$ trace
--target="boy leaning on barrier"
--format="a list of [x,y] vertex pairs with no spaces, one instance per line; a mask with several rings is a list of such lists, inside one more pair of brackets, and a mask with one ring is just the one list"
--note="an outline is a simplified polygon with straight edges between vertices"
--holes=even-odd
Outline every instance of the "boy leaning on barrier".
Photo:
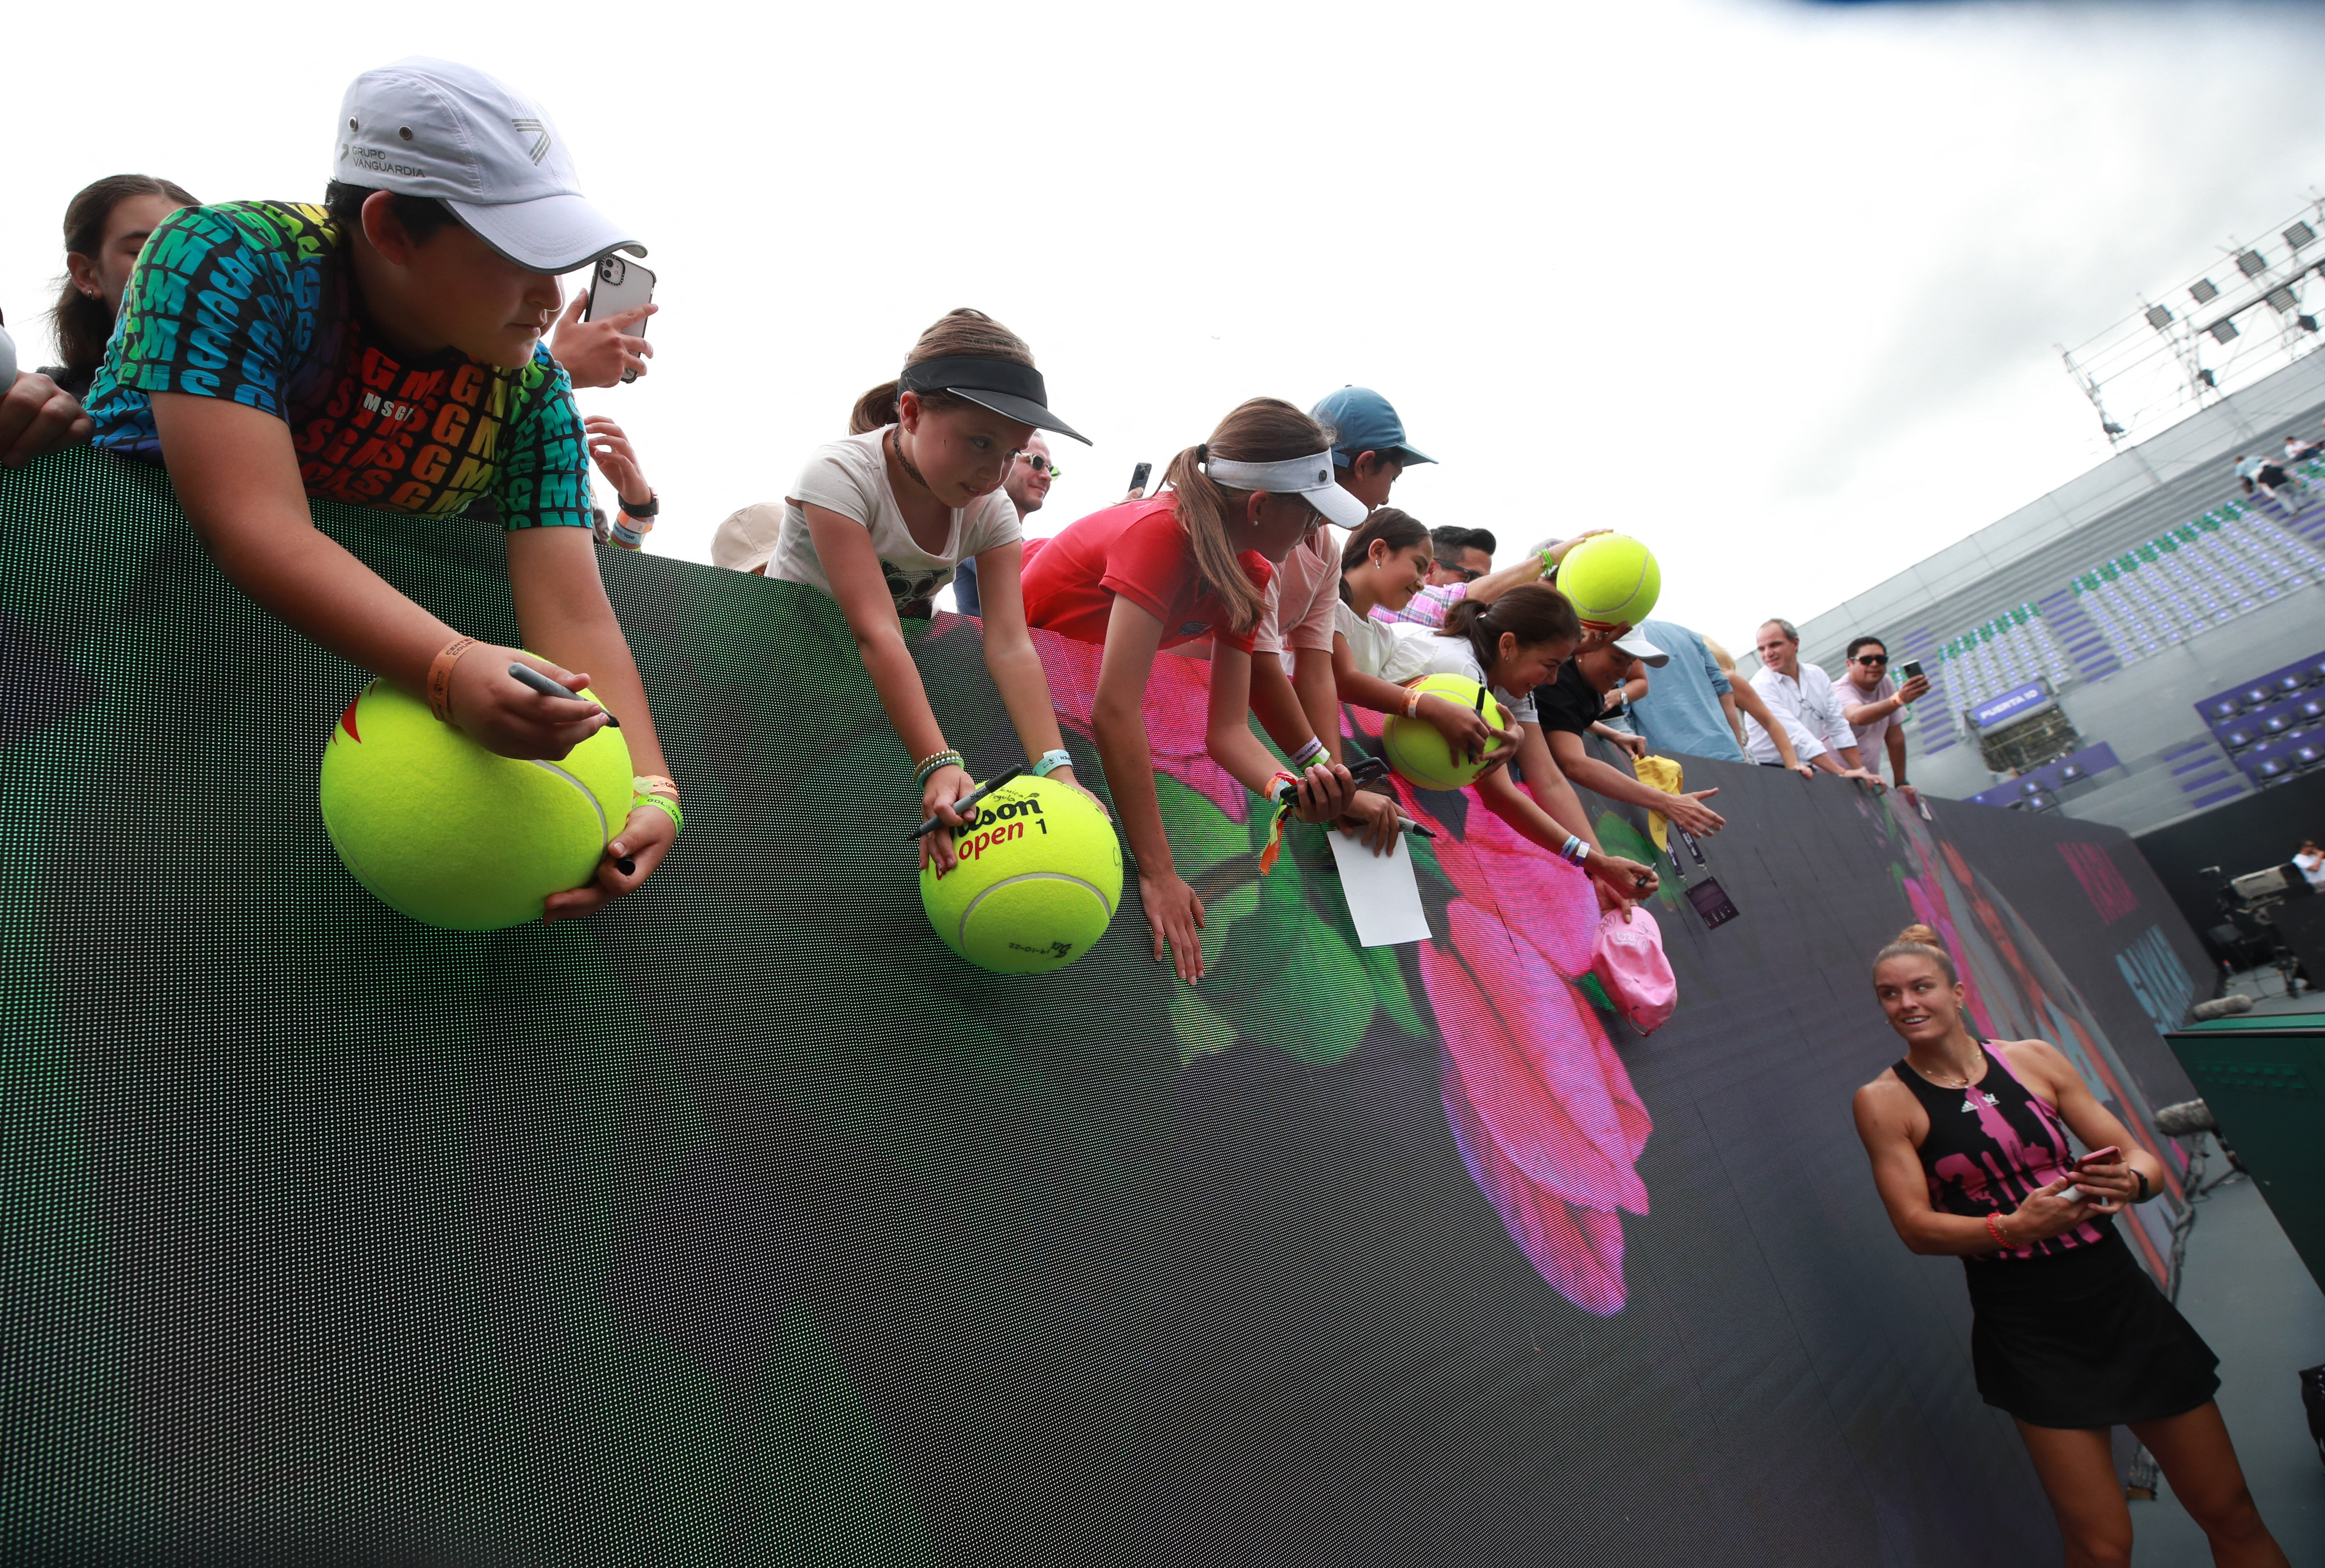
[[[588,886],[548,899],[548,918],[580,914],[641,885],[674,843],[680,820],[640,677],[597,571],[585,433],[567,376],[541,341],[561,303],[558,276],[619,248],[644,248],[582,199],[569,157],[545,112],[491,77],[452,62],[414,58],[360,76],[347,91],[336,127],[334,176],[323,206],[256,201],[182,209],[156,227],[133,274],[115,336],[88,400],[97,447],[165,464],[184,510],[223,572],[261,606],[321,645],[408,690],[486,748],[510,757],[556,760],[616,715],[641,775],[635,806]],[[463,637],[313,526],[309,497],[440,515],[489,502],[505,533],[510,587],[529,654]],[[506,673],[521,657],[568,689],[595,688],[598,703],[542,695]]]

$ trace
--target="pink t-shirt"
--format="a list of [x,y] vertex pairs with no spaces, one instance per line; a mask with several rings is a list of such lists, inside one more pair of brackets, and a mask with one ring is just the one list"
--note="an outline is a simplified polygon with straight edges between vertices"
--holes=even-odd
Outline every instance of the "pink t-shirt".
[[[1877,775],[1883,772],[1882,763],[1885,756],[1885,737],[1890,728],[1899,723],[1900,712],[1891,712],[1868,724],[1851,724],[1862,766]],[[1844,717],[1850,707],[1883,700],[1896,693],[1897,683],[1885,673],[1870,694],[1847,677],[1832,684],[1832,691]]]

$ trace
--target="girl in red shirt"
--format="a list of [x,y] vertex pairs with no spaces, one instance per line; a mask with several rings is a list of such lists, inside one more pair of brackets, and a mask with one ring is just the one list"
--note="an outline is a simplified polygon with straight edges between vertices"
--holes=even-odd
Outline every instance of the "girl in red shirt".
[[1213,640],[1206,751],[1222,768],[1264,800],[1291,803],[1300,821],[1348,821],[1377,832],[1394,805],[1385,796],[1357,791],[1345,766],[1319,763],[1298,777],[1282,768],[1247,725],[1252,645],[1274,567],[1325,520],[1353,527],[1363,521],[1364,507],[1333,478],[1329,438],[1307,414],[1282,400],[1261,397],[1232,411],[1204,443],[1178,453],[1166,470],[1169,492],[1100,511],[1026,547],[1022,586],[1029,624],[1104,647],[1092,717],[1101,761],[1136,861],[1141,895],[1159,962],[1167,946],[1181,977],[1191,984],[1203,973],[1201,900],[1175,871],[1157,800],[1142,700],[1159,650],[1203,636]]

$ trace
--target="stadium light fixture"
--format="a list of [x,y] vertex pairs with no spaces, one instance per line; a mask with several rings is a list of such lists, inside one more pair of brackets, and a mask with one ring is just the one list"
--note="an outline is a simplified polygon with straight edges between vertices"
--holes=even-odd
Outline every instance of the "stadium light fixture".
[[2316,231],[2306,221],[2297,220],[2283,232],[2283,237],[2290,247],[2296,252],[2317,239]]
[[2267,303],[2281,313],[2293,313],[2296,309],[2299,302],[2290,288],[2280,285],[2268,292],[2265,298]]
[[2247,277],[2256,277],[2265,271],[2267,264],[2256,250],[2248,248],[2237,254],[2236,260],[2240,271]]
[[2159,304],[2150,306],[2144,314],[2149,326],[2159,331],[2164,330],[2174,319],[2172,311],[2164,306]]
[[2190,292],[2194,302],[2199,305],[2203,305],[2218,297],[2219,292],[2209,278],[2202,278],[2191,287]]
[[2223,319],[2213,323],[2209,329],[2210,334],[2218,343],[2226,344],[2239,335],[2239,331],[2232,319]]

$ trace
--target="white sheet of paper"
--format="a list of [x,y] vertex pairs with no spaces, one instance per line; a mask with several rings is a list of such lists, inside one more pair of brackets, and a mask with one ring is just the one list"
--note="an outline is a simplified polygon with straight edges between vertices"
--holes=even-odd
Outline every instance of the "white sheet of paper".
[[1330,828],[1327,833],[1360,944],[1368,947],[1427,940],[1431,934],[1419,895],[1416,875],[1408,847],[1408,836],[1400,833],[1393,855],[1376,857],[1360,838]]

